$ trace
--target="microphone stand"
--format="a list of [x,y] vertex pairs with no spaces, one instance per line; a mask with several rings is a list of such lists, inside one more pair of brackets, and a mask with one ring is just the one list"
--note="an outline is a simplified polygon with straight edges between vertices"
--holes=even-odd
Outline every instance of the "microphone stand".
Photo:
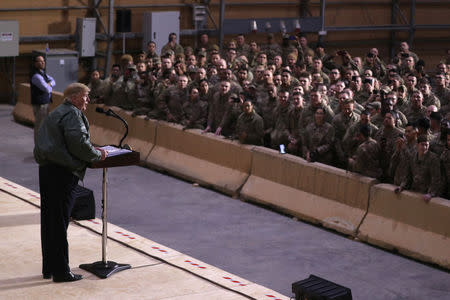
[[122,148],[122,143],[127,136],[128,134],[128,124],[120,115],[116,114],[113,110],[109,109],[106,111],[106,115],[115,117],[116,118],[122,121],[124,125],[126,130],[125,133],[121,139],[119,143],[119,148]]

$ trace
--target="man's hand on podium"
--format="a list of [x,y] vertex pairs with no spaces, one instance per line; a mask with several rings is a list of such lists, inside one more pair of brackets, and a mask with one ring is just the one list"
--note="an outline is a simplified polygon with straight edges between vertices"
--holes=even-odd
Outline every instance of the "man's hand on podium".
[[99,147],[97,147],[95,148],[101,152],[101,159],[102,161],[105,160],[108,154],[109,153],[105,150]]

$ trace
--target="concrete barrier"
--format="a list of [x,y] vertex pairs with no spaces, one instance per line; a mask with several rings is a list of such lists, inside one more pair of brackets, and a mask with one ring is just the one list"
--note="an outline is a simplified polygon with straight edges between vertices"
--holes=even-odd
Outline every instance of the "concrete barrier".
[[202,134],[200,130],[189,130],[183,131],[181,126],[161,121],[157,124],[156,145],[150,153],[146,161],[148,165],[157,169],[165,170],[177,176],[205,185],[211,186],[216,189],[228,194],[235,195],[248,177],[251,167],[251,150],[253,146],[240,145],[238,142],[229,140],[222,137],[217,137],[212,134]]
[[262,147],[255,147],[252,152],[253,158],[251,174],[241,191],[241,197],[270,205],[289,213],[302,219],[325,226],[346,234],[356,236],[357,230],[367,210],[370,186],[376,183],[375,179],[360,176],[329,166],[318,163],[309,163],[301,158],[290,155],[281,155],[276,151]]
[[[18,87],[18,93],[17,102],[13,111],[13,116],[15,121],[31,125],[33,125],[35,121],[33,110],[31,103],[31,97],[30,84],[21,83]],[[63,102],[64,98],[62,93],[58,92],[52,92],[52,102],[49,107],[49,111],[51,111],[57,107],[57,106]]]
[[12,114],[16,122],[24,123],[30,125],[34,124],[35,120],[31,103],[31,99],[30,84],[21,84],[18,86],[17,101]]
[[362,240],[387,249],[396,249],[403,254],[420,260],[437,264],[450,270],[450,201],[442,198],[433,198],[429,203],[425,203],[421,194],[405,191],[398,195],[394,193],[395,186],[388,184],[379,184],[371,188],[368,214],[361,225],[358,237]]

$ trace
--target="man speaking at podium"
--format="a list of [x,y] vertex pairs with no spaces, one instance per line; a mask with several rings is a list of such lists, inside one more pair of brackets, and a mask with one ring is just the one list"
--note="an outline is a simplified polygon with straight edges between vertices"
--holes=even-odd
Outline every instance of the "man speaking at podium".
[[82,279],[81,275],[74,274],[70,271],[68,251],[67,230],[74,201],[72,193],[79,180],[84,178],[85,171],[88,163],[99,160],[104,160],[107,155],[107,151],[94,147],[90,141],[88,118],[83,114],[89,102],[89,88],[82,83],[72,83],[64,91],[65,102],[60,105],[45,119],[38,132],[37,139],[34,150],[34,155],[39,167],[39,180],[41,199],[41,241],[43,261],[43,277],[49,279],[53,276],[53,282],[63,282],[76,281]]

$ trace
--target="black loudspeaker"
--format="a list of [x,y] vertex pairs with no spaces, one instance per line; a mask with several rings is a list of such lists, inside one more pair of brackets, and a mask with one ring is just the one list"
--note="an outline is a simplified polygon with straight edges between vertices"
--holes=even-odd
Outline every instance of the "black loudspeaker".
[[296,282],[292,284],[292,291],[295,295],[295,300],[352,300],[351,289],[345,287],[326,280],[321,278],[314,275],[310,275],[309,278]]
[[82,186],[77,185],[73,191],[72,195],[75,200],[73,209],[72,210],[71,217],[76,220],[89,220],[95,218],[95,201],[93,191]]
[[116,10],[116,32],[131,32],[131,10],[123,9],[119,10]]

